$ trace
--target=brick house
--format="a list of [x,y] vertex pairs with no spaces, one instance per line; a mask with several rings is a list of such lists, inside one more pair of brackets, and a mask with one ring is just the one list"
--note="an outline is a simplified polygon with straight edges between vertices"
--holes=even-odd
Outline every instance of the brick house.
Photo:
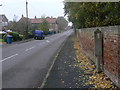
[[[57,19],[52,17],[46,17],[45,19],[47,20],[50,25],[49,31],[58,31]],[[30,21],[32,24],[33,25],[42,23],[43,19],[41,18],[33,18],[35,19],[30,19]]]
[[8,25],[8,21],[7,17],[3,14],[1,14],[0,17],[1,17],[1,21],[0,21],[2,26],[2,30],[6,30],[6,26]]
[[[50,26],[49,31],[58,31],[57,19],[52,17],[46,17],[45,19],[47,20]],[[30,21],[32,25],[39,24],[43,22],[43,18],[29,18],[29,22]],[[18,21],[24,20],[24,22],[26,18],[22,15],[22,18]]]

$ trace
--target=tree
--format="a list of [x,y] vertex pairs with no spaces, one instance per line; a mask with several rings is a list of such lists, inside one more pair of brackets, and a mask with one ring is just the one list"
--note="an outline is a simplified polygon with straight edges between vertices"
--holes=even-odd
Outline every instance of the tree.
[[78,3],[74,2],[65,2],[64,5],[65,15],[68,15],[69,22],[70,21],[73,23],[74,27],[78,28],[91,27],[103,26],[114,25],[119,25],[120,23],[120,11],[119,13],[120,7],[120,2],[78,2],[80,3],[76,2]]
[[[7,28],[8,29],[10,29],[14,31],[24,35],[25,34],[26,26],[26,20],[28,19],[25,18],[20,19],[18,22],[16,20],[12,21],[9,22]],[[32,29],[32,25],[30,21],[28,21],[28,27],[29,25],[28,30],[31,31]]]
[[68,25],[68,23],[65,19],[64,17],[59,17],[57,18],[58,30],[65,30],[65,29]]
[[13,20],[14,21],[9,21],[7,28],[7,29],[11,29],[12,30],[17,31],[18,28],[17,19],[18,16],[14,15]]
[[41,24],[39,24],[39,29],[44,31],[45,34],[48,34],[49,30],[49,23],[44,17],[43,20]]

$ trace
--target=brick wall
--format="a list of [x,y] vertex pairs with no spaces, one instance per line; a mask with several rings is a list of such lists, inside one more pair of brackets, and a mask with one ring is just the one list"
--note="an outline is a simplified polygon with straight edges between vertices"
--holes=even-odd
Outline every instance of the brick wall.
[[120,29],[120,26],[111,26],[107,27],[102,27],[89,28],[85,28],[78,30],[78,36],[80,44],[81,48],[82,47],[86,54],[87,55],[95,62],[96,61],[95,59],[96,57],[94,55],[94,31],[98,28],[102,31],[104,37],[103,38],[103,66],[105,74],[108,75],[115,84],[120,87],[120,31],[119,33]]

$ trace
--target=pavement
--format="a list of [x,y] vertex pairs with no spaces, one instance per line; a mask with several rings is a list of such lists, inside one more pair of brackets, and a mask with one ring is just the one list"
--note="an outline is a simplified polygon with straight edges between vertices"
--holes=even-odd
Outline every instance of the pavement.
[[59,88],[61,90],[65,88],[80,89],[87,89],[85,90],[92,89],[101,88],[105,88],[109,89],[110,88],[116,90],[117,90],[117,86],[111,81],[109,77],[104,74],[104,72],[98,73],[96,71],[96,67],[95,63],[91,60],[83,53],[82,49],[79,45],[79,43],[75,35],[73,34],[71,35],[70,35],[59,52],[51,69],[44,80],[44,82],[42,84],[42,90],[45,90],[49,88]]
[[43,40],[32,40],[28,42],[22,43],[14,43],[10,45],[3,45],[2,48],[2,59],[0,62],[1,64],[2,62],[2,87],[5,88],[35,88],[40,87],[40,86],[42,83],[46,74],[52,63],[56,55],[58,50],[67,38],[72,32],[73,31],[68,31],[61,33],[57,34],[47,37]]
[[[87,76],[89,75],[85,75],[84,72],[84,70],[78,67],[73,66],[76,64],[76,56],[74,46],[74,42],[73,38],[76,36],[72,35],[70,36],[69,37],[60,51],[58,57],[57,57],[55,62],[48,77],[47,77],[45,82],[42,88],[44,88],[43,90],[47,88],[92,88],[93,86],[89,84],[88,85],[84,84],[86,83],[88,79]],[[89,74],[90,77],[91,75]]]

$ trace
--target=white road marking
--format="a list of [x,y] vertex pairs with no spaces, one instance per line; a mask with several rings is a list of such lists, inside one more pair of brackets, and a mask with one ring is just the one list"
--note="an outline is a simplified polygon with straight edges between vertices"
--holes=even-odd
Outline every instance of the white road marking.
[[6,61],[6,60],[16,56],[19,54],[15,54],[13,55],[8,57],[0,61],[1,62]]
[[45,41],[49,43],[51,41],[47,40]]
[[36,47],[31,47],[31,48],[24,50],[27,51],[28,51]]

